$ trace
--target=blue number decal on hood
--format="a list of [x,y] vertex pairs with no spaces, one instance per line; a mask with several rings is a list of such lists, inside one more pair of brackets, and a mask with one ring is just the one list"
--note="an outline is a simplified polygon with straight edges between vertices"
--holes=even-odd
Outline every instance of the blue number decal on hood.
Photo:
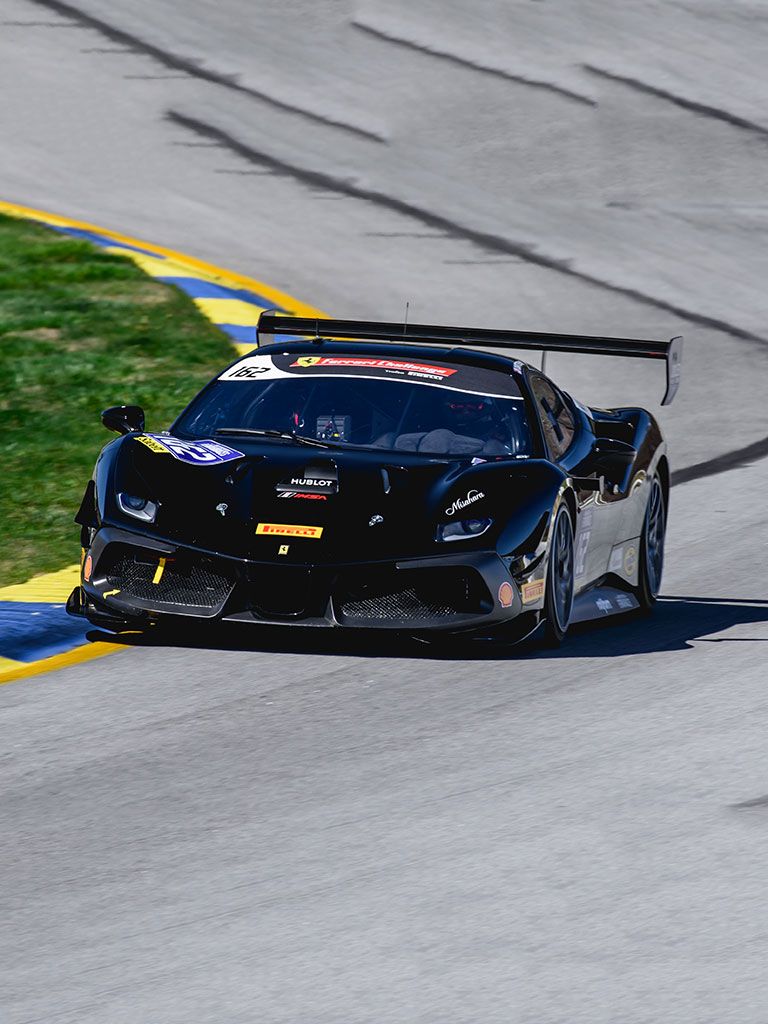
[[[213,440],[205,440],[189,441],[168,435],[146,434],[136,440],[148,438],[160,445],[177,460],[199,466],[220,464],[244,457],[244,453]],[[146,445],[156,452],[157,448],[153,445]]]

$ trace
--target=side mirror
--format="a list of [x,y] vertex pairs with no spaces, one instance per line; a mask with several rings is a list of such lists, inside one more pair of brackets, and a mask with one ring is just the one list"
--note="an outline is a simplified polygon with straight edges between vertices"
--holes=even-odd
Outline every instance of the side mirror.
[[145,420],[144,412],[141,407],[132,405],[109,407],[101,413],[101,420],[106,429],[122,434],[134,432],[140,432],[144,430]]
[[615,483],[622,481],[627,471],[633,464],[637,456],[637,450],[630,444],[620,440],[608,438],[598,438],[593,448],[592,457],[594,467],[597,472],[605,476],[608,481]]

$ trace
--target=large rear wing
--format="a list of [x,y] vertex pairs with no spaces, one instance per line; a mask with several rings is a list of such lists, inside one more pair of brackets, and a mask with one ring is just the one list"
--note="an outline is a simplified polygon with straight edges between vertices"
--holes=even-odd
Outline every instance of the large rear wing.
[[680,385],[683,338],[679,335],[666,342],[661,341],[456,327],[294,317],[279,315],[268,309],[259,318],[257,330],[257,344],[270,344],[280,336],[311,337],[318,340],[349,339],[404,343],[470,346],[591,354],[665,360],[666,366],[666,389],[661,405],[670,405]]

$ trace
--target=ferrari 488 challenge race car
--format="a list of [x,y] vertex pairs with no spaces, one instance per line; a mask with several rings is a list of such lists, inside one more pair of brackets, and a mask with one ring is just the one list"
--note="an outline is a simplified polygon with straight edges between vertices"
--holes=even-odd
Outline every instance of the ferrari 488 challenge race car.
[[680,385],[682,338],[665,342],[289,317],[267,312],[260,317],[256,348],[205,386],[167,431],[147,434],[139,406],[117,406],[102,413],[104,425],[122,435],[103,448],[75,519],[82,529],[82,580],[68,600],[68,612],[117,631],[186,621],[195,625],[221,620],[255,624],[384,629],[423,638],[447,633],[520,639],[539,627],[545,643],[560,643],[571,623],[653,606],[660,588],[670,477],[665,443],[656,420],[643,408],[594,409],[577,402],[537,369],[515,357],[475,348],[548,350],[663,359],[667,369],[666,405]]

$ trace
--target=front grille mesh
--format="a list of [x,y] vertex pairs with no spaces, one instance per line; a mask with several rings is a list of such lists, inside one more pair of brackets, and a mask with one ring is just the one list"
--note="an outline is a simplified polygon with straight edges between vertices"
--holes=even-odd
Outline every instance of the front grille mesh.
[[157,583],[152,583],[158,571],[158,558],[148,553],[124,550],[113,563],[107,574],[108,589],[118,589],[124,597],[132,597],[157,604],[177,605],[212,610],[218,607],[225,601],[233,586],[233,580],[221,573],[211,560],[202,558],[187,564],[168,558]]
[[406,575],[410,586],[402,586],[407,581],[400,576],[391,576],[372,580],[366,585],[351,586],[340,594],[339,607],[343,619],[388,622],[432,622],[449,620],[490,610],[487,591],[480,578],[471,571],[440,568],[435,570],[409,571]]
[[426,601],[419,596],[413,587],[403,590],[362,599],[342,602],[342,612],[345,617],[387,621],[407,619],[417,619],[422,620],[441,619],[456,616],[456,609],[450,605],[432,601]]

